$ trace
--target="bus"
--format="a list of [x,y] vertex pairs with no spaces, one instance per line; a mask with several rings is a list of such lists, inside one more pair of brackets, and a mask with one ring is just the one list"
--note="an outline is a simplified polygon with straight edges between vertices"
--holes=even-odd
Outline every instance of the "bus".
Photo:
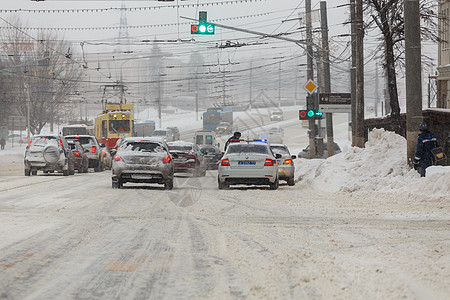
[[94,135],[94,128],[95,127],[84,124],[73,124],[69,125],[64,125],[61,131],[62,136],[73,135]]
[[212,108],[208,108],[206,112],[203,113],[203,130],[207,130],[214,131],[216,130],[217,126],[220,122],[228,122],[232,127],[233,125],[233,112],[231,107],[214,107]]
[[132,112],[133,104],[106,104],[103,112],[97,115],[95,119],[95,136],[100,143],[106,145],[107,148],[114,148],[119,139],[133,136],[134,128],[134,117]]
[[134,136],[139,137],[146,137],[151,136],[153,132],[155,129],[155,121],[151,120],[146,120],[146,121],[134,124]]

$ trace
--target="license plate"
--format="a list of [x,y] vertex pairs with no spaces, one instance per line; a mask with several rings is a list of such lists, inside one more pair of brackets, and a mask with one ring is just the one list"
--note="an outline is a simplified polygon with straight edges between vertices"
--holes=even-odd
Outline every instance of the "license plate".
[[132,179],[150,179],[154,177],[150,174],[131,174]]
[[256,163],[256,161],[238,161],[238,165],[255,165]]

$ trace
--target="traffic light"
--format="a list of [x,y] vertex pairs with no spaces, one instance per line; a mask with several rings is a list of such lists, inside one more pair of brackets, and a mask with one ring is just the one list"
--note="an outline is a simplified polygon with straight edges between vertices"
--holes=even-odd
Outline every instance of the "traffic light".
[[191,34],[197,34],[208,35],[215,34],[215,25],[207,22],[207,12],[205,11],[199,11],[199,24],[192,24],[191,27]]
[[311,109],[307,110],[299,110],[299,119],[302,120],[309,120],[314,119],[312,120],[318,119],[322,119],[323,112],[322,114],[322,112]]
[[206,23],[201,23],[197,24],[192,24],[191,27],[191,34],[195,34],[210,35],[215,34],[215,26],[214,24]]

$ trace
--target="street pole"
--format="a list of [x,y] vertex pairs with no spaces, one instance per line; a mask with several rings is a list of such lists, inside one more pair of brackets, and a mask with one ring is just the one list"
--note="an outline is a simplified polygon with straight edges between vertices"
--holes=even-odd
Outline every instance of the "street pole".
[[420,15],[419,6],[419,0],[404,0],[405,32],[405,40],[406,76],[406,111],[407,159],[407,163],[411,165],[415,155],[415,152],[419,125],[422,121],[422,112],[421,59]]
[[355,146],[363,149],[365,142],[365,136],[364,113],[364,61],[363,42],[364,38],[363,9],[363,5],[362,0],[356,0],[355,12],[356,30],[356,118],[357,122],[356,123]]
[[[311,8],[311,0],[305,0],[305,6],[306,28],[306,39],[307,61],[307,80],[314,80],[313,59],[312,36],[312,31]],[[309,120],[309,152],[310,158],[316,158],[316,152],[315,139],[316,135],[315,120]],[[312,94],[308,96],[310,104],[314,102],[314,97]],[[315,109],[315,105],[313,105],[313,109]]]
[[198,103],[199,105],[198,101],[199,103],[198,94],[198,67],[196,70],[196,87],[195,94],[196,100],[195,105],[196,117],[196,121],[198,121],[199,115],[199,110]]
[[355,0],[350,0],[350,8],[351,30],[351,50],[352,56],[350,73],[351,79],[351,120],[352,142],[352,146],[356,146],[356,131],[357,126],[356,125],[357,121],[356,116],[356,22],[355,17],[356,19],[355,6]]
[[[331,84],[330,71],[329,52],[328,31],[327,10],[327,6],[326,1],[320,1],[321,23],[322,47],[323,73],[323,85],[325,93],[331,93]],[[334,145],[333,122],[333,113],[326,113],[326,120],[327,142],[327,147],[328,157],[334,155]]]
[[278,94],[278,108],[282,107],[281,106],[281,60],[279,63],[279,77]]
[[253,109],[252,108],[252,59],[250,62],[250,75],[249,82],[250,80],[249,89],[249,110]]

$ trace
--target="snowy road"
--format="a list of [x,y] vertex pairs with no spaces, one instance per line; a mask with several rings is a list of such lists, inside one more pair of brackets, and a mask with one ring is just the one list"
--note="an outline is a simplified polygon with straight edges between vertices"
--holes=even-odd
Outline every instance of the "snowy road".
[[[156,185],[126,185],[120,190],[112,190],[110,171],[69,176],[53,175],[23,176],[21,153],[0,157],[3,171],[7,165],[11,173],[0,178],[0,299],[331,299],[448,299],[450,294],[449,230],[448,201],[431,201],[405,194],[396,197],[378,192],[344,192],[328,193],[311,187],[300,178],[293,188],[283,183],[277,191],[256,187],[217,190],[217,171],[209,171],[204,178],[177,177],[173,191],[166,191]],[[298,128],[286,129],[287,135]],[[304,160],[296,160],[298,168]]]

